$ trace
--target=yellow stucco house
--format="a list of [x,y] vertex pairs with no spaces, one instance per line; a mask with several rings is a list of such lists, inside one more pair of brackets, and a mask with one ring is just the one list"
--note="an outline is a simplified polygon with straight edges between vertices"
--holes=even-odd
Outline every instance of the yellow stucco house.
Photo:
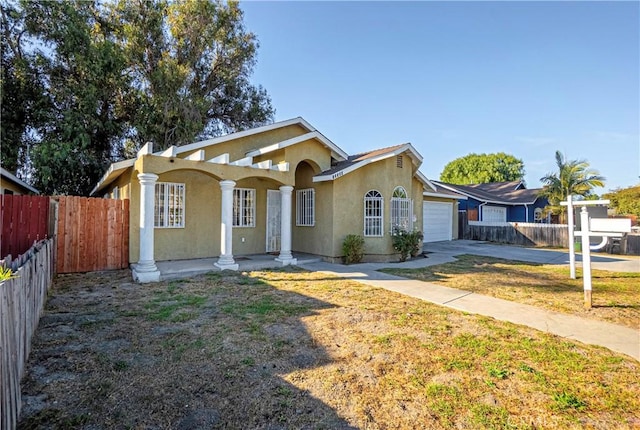
[[39,194],[38,190],[18,178],[10,172],[0,166],[0,194],[13,195],[20,195]]
[[328,261],[341,261],[344,236],[358,233],[365,238],[365,261],[388,261],[398,258],[392,246],[391,233],[394,227],[423,230],[423,206],[440,204],[448,207],[447,211],[439,210],[440,222],[445,212],[446,233],[439,240],[457,237],[457,197],[440,191],[418,170],[423,159],[410,143],[350,156],[300,117],[158,152],[148,143],[138,152],[137,157],[112,164],[91,194],[130,200],[130,259],[135,279],[142,282],[157,281],[160,277],[155,261],[219,257],[216,266],[225,269],[238,269],[233,256],[270,253],[284,265],[297,263],[291,252],[314,254]]

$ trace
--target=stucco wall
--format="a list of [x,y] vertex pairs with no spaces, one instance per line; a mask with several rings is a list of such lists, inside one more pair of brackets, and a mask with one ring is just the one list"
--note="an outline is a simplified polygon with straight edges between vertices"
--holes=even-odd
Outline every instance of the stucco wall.
[[414,204],[414,212],[415,219],[413,224],[414,230],[423,231],[423,206],[422,204],[424,188],[423,184],[414,176],[412,178],[412,189],[407,191],[410,195],[413,200]]
[[[218,182],[213,178],[203,173],[192,170],[180,170],[160,174],[157,182],[185,183],[185,228],[154,228],[154,256],[157,261],[196,258],[213,257],[220,254],[220,210],[219,203],[221,194]],[[133,180],[126,191],[130,196],[130,262],[136,262],[139,257],[140,193],[140,186],[137,180],[137,171],[132,171]]]
[[[255,227],[233,227],[233,251],[234,255],[241,255],[266,253],[266,220],[267,190],[279,190],[280,184],[273,181],[257,178],[249,178],[236,182],[236,188],[247,188],[256,190],[256,212]],[[220,212],[219,204],[216,209]]]
[[[312,177],[316,172],[307,162],[301,162],[296,169],[296,177],[294,193],[292,201],[292,247],[293,251],[301,252],[324,256],[331,256],[333,243],[333,210],[332,203],[333,183],[329,182],[313,182]],[[296,190],[307,189],[312,187],[315,191],[315,226],[296,226],[296,207],[297,201]]]
[[[374,189],[382,194],[384,200],[383,237],[365,237],[365,260],[370,261],[390,258],[394,253],[390,231],[390,201],[395,186],[403,186],[407,192],[409,197],[414,199],[413,204],[413,213],[417,220],[422,217],[422,185],[413,180],[413,168],[409,158],[404,156],[403,168],[396,167],[396,158],[392,157],[363,167],[339,178],[334,181],[333,211],[334,215],[334,231],[333,256],[342,256],[342,243],[347,234],[364,234],[364,197],[367,192]],[[411,188],[417,185],[421,194]]]
[[23,187],[16,184],[2,177],[0,190],[2,194],[7,194],[6,191],[8,190],[11,192],[8,194],[20,195],[27,194],[31,194],[28,190]]

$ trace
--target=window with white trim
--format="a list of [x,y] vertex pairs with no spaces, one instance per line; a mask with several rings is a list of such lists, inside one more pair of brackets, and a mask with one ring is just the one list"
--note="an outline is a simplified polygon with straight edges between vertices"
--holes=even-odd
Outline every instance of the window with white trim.
[[185,184],[179,183],[158,182],[155,186],[154,213],[154,226],[157,228],[184,228],[185,224]]
[[399,186],[394,189],[391,200],[391,233],[393,234],[398,230],[411,231],[413,228],[411,212],[412,202],[408,197],[406,190],[403,187]]
[[378,237],[383,236],[383,198],[380,192],[376,190],[371,190],[365,194],[364,201],[364,237]]
[[307,189],[296,190],[296,226],[315,226],[315,191],[312,187]]
[[233,193],[233,227],[255,227],[255,189],[234,188]]
[[[541,208],[535,208],[534,213],[534,222],[543,222],[543,209]],[[526,207],[525,205],[525,209],[526,211]]]

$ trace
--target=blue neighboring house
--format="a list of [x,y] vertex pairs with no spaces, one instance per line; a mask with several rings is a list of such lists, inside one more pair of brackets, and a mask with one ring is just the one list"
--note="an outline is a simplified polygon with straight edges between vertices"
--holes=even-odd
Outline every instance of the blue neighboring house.
[[467,211],[468,221],[497,222],[531,222],[546,223],[550,222],[549,216],[544,216],[544,209],[548,202],[546,198],[538,196],[542,189],[527,189],[522,181],[484,183],[483,184],[457,185],[433,181],[437,185],[465,196],[467,200],[459,200],[459,211]]

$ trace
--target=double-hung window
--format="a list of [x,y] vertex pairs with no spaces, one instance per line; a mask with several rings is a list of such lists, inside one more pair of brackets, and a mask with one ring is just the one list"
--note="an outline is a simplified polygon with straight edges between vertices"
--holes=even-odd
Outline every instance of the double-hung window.
[[376,190],[371,190],[365,194],[364,201],[364,237],[379,237],[383,235],[383,198],[380,192]]
[[314,226],[315,222],[315,190],[312,188],[297,190],[296,193],[296,226]]
[[185,224],[185,184],[181,183],[176,183],[158,182],[155,186],[154,213],[154,226],[158,228],[184,228]]
[[255,227],[255,189],[235,188],[233,191],[233,227]]
[[394,189],[391,201],[391,233],[394,234],[397,230],[410,231],[413,229],[411,209],[412,209],[412,201],[408,197],[406,190],[403,187],[399,186]]

